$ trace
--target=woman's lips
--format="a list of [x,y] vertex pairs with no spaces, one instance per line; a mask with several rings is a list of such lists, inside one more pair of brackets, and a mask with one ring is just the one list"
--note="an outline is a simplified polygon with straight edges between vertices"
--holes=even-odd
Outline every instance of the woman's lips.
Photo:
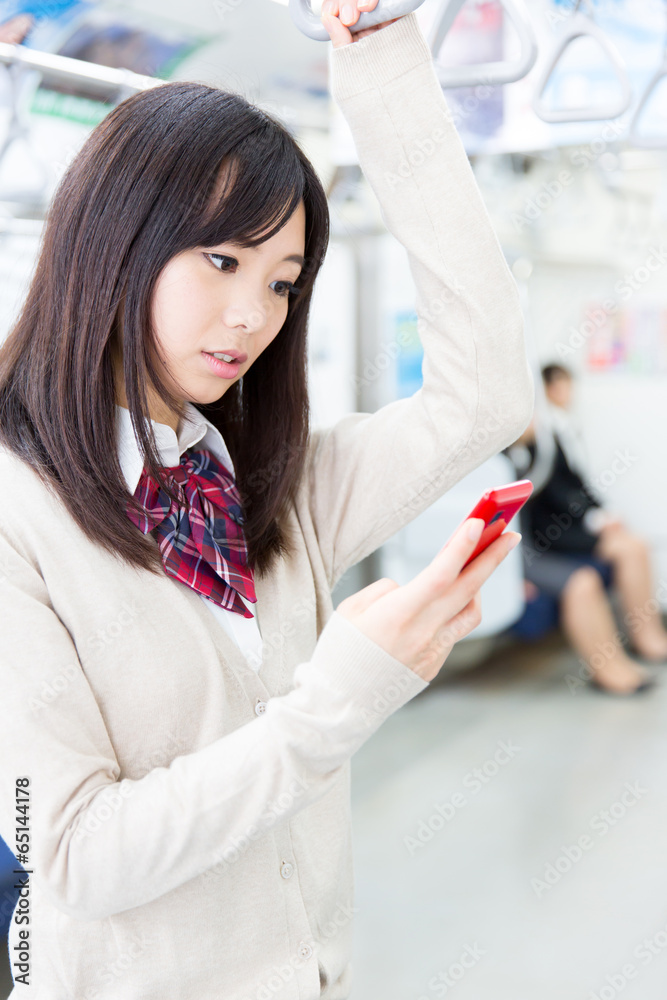
[[231,379],[237,376],[241,366],[240,362],[237,361],[230,363],[223,361],[206,352],[202,352],[205,359],[211,370],[219,377]]

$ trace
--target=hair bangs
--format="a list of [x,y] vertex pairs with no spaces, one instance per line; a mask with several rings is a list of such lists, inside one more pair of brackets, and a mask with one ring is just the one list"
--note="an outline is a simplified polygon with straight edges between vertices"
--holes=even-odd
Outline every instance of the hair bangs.
[[272,238],[287,222],[303,199],[306,185],[301,163],[290,146],[281,141],[281,136],[272,132],[264,135],[259,157],[255,145],[251,156],[244,156],[243,147],[234,151],[221,166],[216,177],[213,194],[204,213],[194,226],[193,242],[201,246],[211,246],[230,242],[243,247],[254,247]]

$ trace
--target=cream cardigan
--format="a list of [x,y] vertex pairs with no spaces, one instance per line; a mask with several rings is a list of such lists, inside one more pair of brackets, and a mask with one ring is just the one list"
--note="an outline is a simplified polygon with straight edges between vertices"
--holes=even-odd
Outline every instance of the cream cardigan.
[[[0,610],[1,620],[0,835],[16,849],[15,779],[28,775],[30,788],[29,985],[16,984],[11,1000],[268,1000],[343,1000],[350,994],[353,897],[350,804],[350,758],[390,715],[429,685],[334,610],[330,592],[346,569],[365,557],[484,460],[517,438],[531,418],[533,396],[518,296],[436,78],[427,45],[413,13],[357,42],[332,51],[332,93],[351,126],[364,172],[377,196],[388,228],[406,248],[418,293],[419,329],[424,348],[423,388],[372,413],[352,413],[312,437],[301,485],[290,515],[297,551],[256,580],[258,616],[266,653],[259,673],[249,667],[239,649],[191,589],[170,578],[128,567],[88,539],[28,465],[7,451],[0,452]],[[25,941],[15,915],[10,928],[10,951]]]

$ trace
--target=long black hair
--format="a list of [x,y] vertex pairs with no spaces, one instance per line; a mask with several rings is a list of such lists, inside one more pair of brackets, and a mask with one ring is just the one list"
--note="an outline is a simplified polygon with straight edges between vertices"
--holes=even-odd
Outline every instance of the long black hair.
[[154,363],[155,335],[151,321],[151,302],[157,278],[170,259],[184,250],[230,242],[252,248],[275,235],[303,200],[306,216],[305,262],[281,330],[243,376],[217,402],[197,407],[223,434],[233,461],[244,510],[249,565],[260,572],[268,569],[276,556],[292,549],[283,522],[301,475],[308,440],[307,323],[313,285],[329,244],[329,215],[325,192],[310,161],[283,124],[239,95],[195,82],[172,82],[137,93],[118,104],[92,132],[58,185],[48,212],[36,270],[18,319],[0,349],[0,441],[33,467],[89,537],[132,564],[157,571],[161,564],[158,549],[127,517],[128,492],[116,451],[114,356],[121,341],[126,397],[135,432],[149,470],[161,479],[159,458],[149,417],[147,390],[149,382],[168,406],[182,417],[183,407],[162,382]]

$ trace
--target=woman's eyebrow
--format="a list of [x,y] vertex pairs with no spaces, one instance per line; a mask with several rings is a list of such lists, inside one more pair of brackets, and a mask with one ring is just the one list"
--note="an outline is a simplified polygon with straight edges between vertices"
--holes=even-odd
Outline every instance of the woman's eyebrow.
[[[294,254],[290,254],[283,258],[281,262],[294,262],[303,267],[305,263],[305,257],[300,254],[296,253]],[[226,245],[236,249],[246,249],[240,244],[230,240]]]

